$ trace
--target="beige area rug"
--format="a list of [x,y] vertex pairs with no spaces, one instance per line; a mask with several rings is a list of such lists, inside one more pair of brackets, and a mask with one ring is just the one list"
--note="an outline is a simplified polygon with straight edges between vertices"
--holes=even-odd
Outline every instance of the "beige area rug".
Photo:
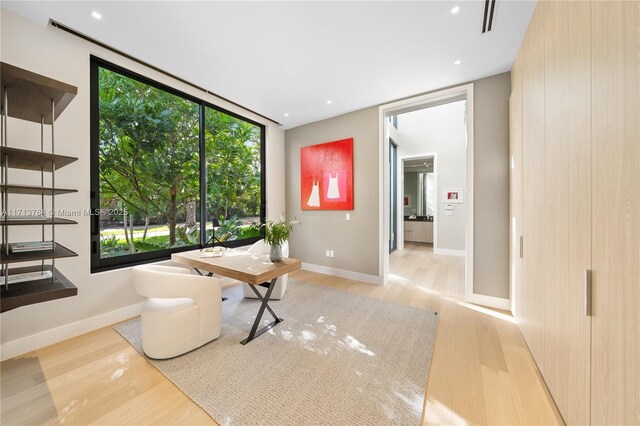
[[[245,346],[238,343],[246,337],[259,307],[259,300],[243,299],[240,285],[225,289],[224,293],[229,299],[223,303],[223,330],[220,338],[190,353],[168,360],[150,360],[162,373],[221,425],[419,425],[438,322],[436,313],[359,296],[323,286],[302,283],[290,279],[284,300],[269,302],[276,314],[285,321]],[[116,330],[142,353],[139,318],[117,326]],[[263,320],[267,323],[273,319],[266,311]]]

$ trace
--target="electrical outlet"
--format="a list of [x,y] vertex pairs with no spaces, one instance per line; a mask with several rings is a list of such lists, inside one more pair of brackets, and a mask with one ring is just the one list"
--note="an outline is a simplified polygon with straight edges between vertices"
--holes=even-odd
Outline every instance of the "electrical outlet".
[[330,250],[326,250],[326,257],[331,257],[331,252]]
[[330,250],[330,257],[333,258],[334,256],[334,251],[332,250]]

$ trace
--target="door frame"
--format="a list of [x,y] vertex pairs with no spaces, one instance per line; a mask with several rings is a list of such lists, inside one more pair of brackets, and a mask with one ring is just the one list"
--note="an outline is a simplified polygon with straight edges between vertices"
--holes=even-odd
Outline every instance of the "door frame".
[[482,304],[482,295],[473,292],[473,279],[474,241],[473,237],[474,209],[473,187],[474,177],[474,123],[473,119],[474,103],[474,83],[467,84],[381,105],[378,109],[379,133],[379,160],[378,164],[379,176],[379,217],[378,221],[379,247],[379,276],[383,285],[389,281],[389,261],[388,244],[390,231],[389,226],[389,214],[390,210],[388,182],[390,178],[389,164],[389,131],[387,117],[424,108],[466,99],[467,123],[466,181],[465,196],[467,207],[466,248],[465,267],[465,300]]
[[[400,220],[399,212],[401,211],[399,201],[400,200],[398,187],[399,189],[399,179],[400,175],[398,171],[398,167],[399,163],[398,158],[398,145],[391,137],[389,141],[390,154],[393,147],[395,150],[395,164],[392,166],[396,173],[395,179],[390,179],[390,199],[396,202],[392,203],[396,207],[395,220],[395,224],[393,221],[393,217],[390,217],[390,227],[395,225],[395,237],[392,245],[391,234],[390,232],[389,245],[389,253],[401,249],[401,246],[399,238]],[[393,158],[389,158],[389,164],[393,164]],[[395,200],[394,199],[394,190],[395,192]],[[391,210],[394,206],[390,206]]]
[[[398,212],[401,213],[404,219],[404,207],[402,202],[404,193],[404,164],[406,160],[425,158],[433,158],[433,170],[435,186],[435,196],[436,210],[437,210],[438,196],[438,184],[437,161],[437,153],[426,153],[422,154],[419,154],[403,156],[398,158],[400,165],[398,172],[402,182],[402,195],[399,194],[398,198]],[[398,232],[400,236],[398,240],[398,250],[404,249],[404,220],[400,221],[398,224]],[[437,230],[437,211],[435,212],[433,223],[433,249],[435,253],[437,246],[438,237]]]

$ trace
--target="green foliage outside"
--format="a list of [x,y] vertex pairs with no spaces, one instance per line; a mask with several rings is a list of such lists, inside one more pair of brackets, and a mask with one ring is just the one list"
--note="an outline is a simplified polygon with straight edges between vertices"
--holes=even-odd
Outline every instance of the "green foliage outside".
[[[195,103],[100,67],[99,76],[99,111],[100,151],[99,161],[101,209],[126,209],[127,213],[118,217],[100,218],[119,231],[102,226],[101,257],[108,257],[199,244],[199,190],[200,179],[199,150],[199,105]],[[229,240],[246,238],[260,234],[237,218],[260,217],[260,127],[210,108],[205,108],[205,158],[207,166],[206,218],[221,218],[222,237]]]
[[260,180],[261,176],[260,153],[260,129],[256,126],[215,110],[208,108],[205,111],[205,146],[207,169],[207,204],[209,212],[209,217],[224,218],[229,218],[235,215],[239,217],[248,215],[259,216],[260,208]]
[[[123,233],[122,239],[118,239],[114,234],[101,242],[102,257],[109,257],[130,254],[128,245],[124,239]],[[148,237],[143,242],[141,237],[134,238],[134,244],[137,252],[145,252],[166,249],[167,236],[154,236]],[[244,226],[238,230],[233,239],[243,239],[256,236],[256,231],[249,226]],[[198,245],[199,241],[199,230],[193,234],[188,236],[189,240],[183,242],[182,246],[191,245]],[[180,227],[178,232],[179,238],[182,238],[180,230],[185,228]],[[227,238],[223,237],[220,241],[232,240]],[[208,230],[208,236],[211,236],[211,230]]]

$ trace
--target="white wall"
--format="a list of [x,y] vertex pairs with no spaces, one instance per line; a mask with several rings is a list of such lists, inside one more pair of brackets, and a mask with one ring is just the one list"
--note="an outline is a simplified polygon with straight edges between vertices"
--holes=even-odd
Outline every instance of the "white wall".
[[[393,137],[398,146],[398,158],[429,153],[436,153],[437,193],[438,202],[436,206],[437,248],[449,250],[465,250],[465,241],[467,217],[466,203],[453,204],[453,216],[446,216],[441,192],[445,189],[466,187],[466,144],[467,140],[465,116],[466,101],[459,101],[436,106],[398,115],[398,128]],[[412,197],[416,196],[413,189]],[[398,235],[404,235],[401,230]]]
[[[57,29],[42,26],[2,8],[1,25],[1,61],[77,86],[78,94],[56,123],[56,153],[79,157],[78,161],[56,173],[56,186],[79,189],[78,193],[56,197],[56,208],[74,210],[89,209],[90,203],[89,58],[92,54],[266,125],[267,217],[276,218],[285,211],[284,192],[284,132],[277,125],[244,110],[108,51]],[[78,296],[23,307],[3,313],[1,317],[2,358],[76,334],[122,319],[117,316],[133,316],[141,299],[133,290],[129,268],[95,274],[90,273],[90,217],[78,217],[78,225],[57,228],[56,240],[78,253],[78,257],[58,261],[57,266],[78,288]],[[39,149],[39,125],[9,118],[8,145],[28,149]],[[22,226],[20,230],[12,229],[10,239],[14,241],[39,237],[39,228],[27,230]],[[38,197],[11,196],[10,205],[24,207],[39,207]],[[39,184],[39,173],[10,171],[10,179],[19,178],[24,183]],[[50,147],[50,139],[47,133],[45,149]],[[37,339],[28,337],[38,334]],[[57,328],[56,332],[46,333]]]

